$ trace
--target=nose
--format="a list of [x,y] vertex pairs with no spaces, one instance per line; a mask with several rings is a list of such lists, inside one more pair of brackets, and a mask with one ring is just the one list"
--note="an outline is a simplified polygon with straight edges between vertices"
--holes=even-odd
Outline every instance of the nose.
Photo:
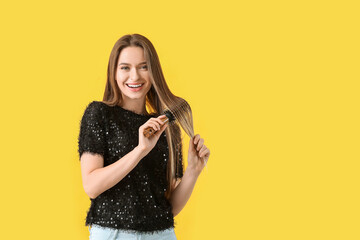
[[139,75],[136,68],[132,68],[130,72],[130,76],[131,80],[135,82],[135,81],[139,79]]

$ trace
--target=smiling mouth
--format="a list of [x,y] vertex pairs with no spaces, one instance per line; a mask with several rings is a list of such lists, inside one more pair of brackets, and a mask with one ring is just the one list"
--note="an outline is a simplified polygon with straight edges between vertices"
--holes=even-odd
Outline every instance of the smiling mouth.
[[130,88],[134,88],[135,89],[143,86],[145,84],[143,83],[141,84],[125,84]]

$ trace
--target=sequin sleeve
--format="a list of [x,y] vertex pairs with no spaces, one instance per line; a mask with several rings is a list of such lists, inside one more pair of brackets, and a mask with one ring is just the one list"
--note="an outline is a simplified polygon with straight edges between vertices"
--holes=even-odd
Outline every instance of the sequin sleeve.
[[82,117],[80,125],[80,130],[78,138],[78,146],[79,160],[83,152],[87,152],[99,154],[104,156],[105,152],[105,148],[106,142],[104,132],[104,116],[102,112],[102,107],[100,102],[92,101],[86,108]]
[[181,143],[178,151],[177,151],[179,158],[177,164],[177,165],[176,178],[182,178],[183,176],[183,158],[182,149],[182,145]]

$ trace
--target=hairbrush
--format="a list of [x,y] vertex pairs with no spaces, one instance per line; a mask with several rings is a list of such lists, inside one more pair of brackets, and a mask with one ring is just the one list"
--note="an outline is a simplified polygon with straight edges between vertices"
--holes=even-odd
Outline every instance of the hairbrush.
[[[167,106],[167,109],[160,115],[165,115],[165,117],[163,121],[164,123],[169,122],[170,125],[176,121],[179,122],[182,127],[184,128],[183,124],[185,124],[186,125],[185,130],[189,136],[193,135],[192,122],[192,115],[190,106],[185,100],[181,98],[177,98],[176,100],[172,102],[170,107]],[[151,127],[147,127],[144,131],[144,135],[145,137],[149,137],[158,131]],[[189,129],[188,131],[186,130]]]
[[[171,112],[170,110],[165,110],[162,115],[165,115],[165,117],[163,121],[164,125],[167,122],[171,123],[171,122],[175,121],[175,117],[174,116]],[[144,136],[148,138],[152,135],[158,131],[156,130],[151,127],[147,127],[144,131]]]

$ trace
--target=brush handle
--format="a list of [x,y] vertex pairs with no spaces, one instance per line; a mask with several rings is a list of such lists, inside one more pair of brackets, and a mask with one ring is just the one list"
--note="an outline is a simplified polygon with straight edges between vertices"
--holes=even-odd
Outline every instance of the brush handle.
[[[148,138],[157,132],[159,130],[156,130],[152,127],[148,127],[144,130],[143,134],[144,132],[144,136]],[[164,124],[169,121],[169,118],[167,117],[165,117],[163,121]]]

